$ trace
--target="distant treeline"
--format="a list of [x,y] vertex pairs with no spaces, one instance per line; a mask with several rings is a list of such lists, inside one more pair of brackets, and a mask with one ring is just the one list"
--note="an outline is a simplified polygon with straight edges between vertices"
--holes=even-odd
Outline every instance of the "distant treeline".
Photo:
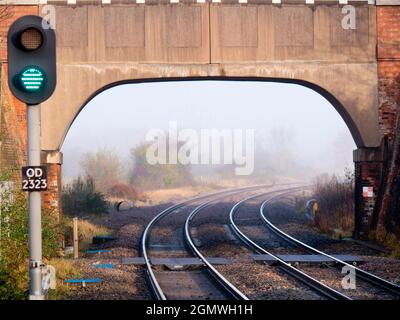
[[113,150],[105,148],[101,149],[94,153],[87,153],[83,155],[80,163],[84,177],[78,177],[63,187],[62,197],[63,211],[67,214],[79,215],[89,213],[98,213],[105,212],[110,205],[106,199],[115,198],[113,199],[137,200],[143,198],[143,191],[152,189],[169,188],[179,187],[194,184],[194,181],[190,165],[175,164],[160,164],[150,165],[146,159],[147,144],[143,144],[131,149],[130,158],[127,164],[123,162],[117,154]]

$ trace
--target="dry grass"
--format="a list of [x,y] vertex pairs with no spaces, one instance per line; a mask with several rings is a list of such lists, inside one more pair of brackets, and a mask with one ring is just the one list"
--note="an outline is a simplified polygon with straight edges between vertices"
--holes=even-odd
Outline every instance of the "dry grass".
[[56,275],[58,280],[64,280],[69,277],[72,277],[79,276],[80,272],[79,271],[74,264],[74,261],[70,259],[60,258],[54,258],[49,261],[48,264],[53,266],[56,270]]
[[192,197],[200,194],[210,192],[214,190],[213,188],[206,186],[188,186],[186,187],[175,188],[167,189],[162,189],[147,191],[146,194],[148,201],[147,203],[136,203],[135,205],[139,206],[146,205],[155,205],[171,201],[182,198]]
[[400,259],[400,240],[395,234],[386,232],[384,229],[380,228],[376,231],[375,232],[371,232],[369,238],[373,241],[375,241],[383,245],[391,251],[391,256],[397,259]]
[[[84,249],[88,247],[91,243],[94,236],[101,235],[110,235],[110,230],[102,226],[97,225],[87,220],[83,219],[78,219],[78,231],[79,245],[80,249]],[[72,238],[73,222],[72,218],[64,217],[64,221],[65,238],[67,246],[72,244]]]
[[75,278],[80,276],[80,273],[78,269],[74,264],[74,261],[70,259],[59,258],[55,258],[48,261],[48,264],[52,266],[56,269],[56,281],[57,285],[55,290],[49,290],[48,299],[51,300],[59,300],[64,298],[69,293],[69,289],[67,285],[64,280],[68,278]]
[[323,233],[327,233],[340,238],[341,237],[351,235],[354,228],[354,177],[346,175],[345,179],[334,176],[328,178],[323,176],[324,179],[317,179],[314,191],[314,196],[318,203],[319,207],[315,220],[316,225]]
[[204,181],[199,181],[199,184],[192,186],[188,186],[176,188],[160,189],[146,191],[143,197],[148,201],[141,201],[135,202],[136,207],[137,206],[156,205],[161,203],[165,203],[171,201],[183,198],[193,197],[197,195],[212,192],[221,189],[240,187],[247,186],[255,183],[255,182],[245,178],[241,179],[236,178],[234,179],[223,179]]
[[212,188],[230,188],[246,186],[250,184],[253,184],[251,180],[247,178],[239,178],[237,177],[233,179],[222,179],[218,177],[214,178],[212,178],[206,181],[201,181],[202,184],[208,186]]
[[[80,270],[77,266],[74,260],[67,258],[55,258],[45,262],[53,266],[56,270],[57,286],[56,290],[50,290],[49,293],[48,299],[53,300],[57,300],[62,299],[68,295],[69,291],[69,287],[64,283],[64,279],[80,277]],[[78,219],[78,227],[79,247],[80,251],[88,249],[91,244],[93,236],[110,234],[110,232],[107,228],[97,225],[84,219]],[[63,217],[64,233],[67,246],[72,244],[73,219],[69,217]]]
[[[261,182],[252,179],[246,178],[224,179],[211,178],[207,179],[198,179],[195,186],[188,185],[183,187],[148,190],[141,195],[138,201],[135,202],[135,206],[139,207],[151,205],[156,205],[179,199],[192,197],[197,195],[216,191],[221,189],[225,189],[248,186],[251,185],[260,184]],[[264,180],[261,183],[267,183],[269,182]]]
[[106,228],[102,226],[99,226],[90,222],[86,220],[85,220],[80,219],[78,223],[78,229],[79,237],[80,241],[87,242],[87,241],[91,242],[93,237],[93,236],[100,235],[106,235],[110,233],[110,231]]

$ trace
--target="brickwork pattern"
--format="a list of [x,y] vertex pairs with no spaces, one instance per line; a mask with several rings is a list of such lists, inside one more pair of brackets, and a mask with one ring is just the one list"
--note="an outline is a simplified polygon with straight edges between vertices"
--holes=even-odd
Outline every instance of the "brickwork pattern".
[[382,131],[388,138],[390,142],[391,158],[387,165],[389,169],[385,184],[378,220],[379,222],[378,227],[396,233],[400,236],[400,215],[398,211],[398,204],[400,200],[400,180],[399,173],[400,149],[399,124],[400,126],[400,72],[400,6],[384,6],[377,8],[377,28],[378,46],[377,51],[378,57],[378,93],[380,116],[380,127]]
[[15,170],[15,176],[19,177],[19,167],[26,162],[26,105],[14,97],[10,91],[8,86],[7,67],[7,33],[10,26],[15,20],[24,15],[37,14],[38,10],[37,6],[5,6],[0,8],[0,80],[1,84],[0,91],[0,138],[1,142],[0,151],[0,169],[11,169]]
[[379,98],[380,120],[380,126],[383,134],[387,135],[390,141],[393,139],[393,134],[395,125],[397,104],[394,97],[398,89],[396,80],[400,74],[400,6],[384,6],[377,8],[377,38],[378,78],[378,90]]
[[[369,231],[373,228],[372,225],[374,218],[374,209],[376,202],[380,185],[382,169],[382,162],[355,162],[355,215],[355,232],[354,236],[357,238],[367,238]],[[363,187],[373,187],[373,197],[363,197]]]

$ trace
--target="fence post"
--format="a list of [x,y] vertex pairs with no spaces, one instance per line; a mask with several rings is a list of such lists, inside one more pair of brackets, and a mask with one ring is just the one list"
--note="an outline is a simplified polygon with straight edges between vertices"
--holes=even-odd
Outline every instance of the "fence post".
[[76,217],[74,218],[73,219],[73,251],[74,259],[77,259],[79,254],[78,253],[79,248],[78,243],[78,218]]

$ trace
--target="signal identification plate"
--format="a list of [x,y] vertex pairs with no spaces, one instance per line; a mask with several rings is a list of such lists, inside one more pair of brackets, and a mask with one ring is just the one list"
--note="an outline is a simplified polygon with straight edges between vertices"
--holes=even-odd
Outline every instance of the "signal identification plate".
[[25,166],[27,167],[22,167],[22,190],[27,191],[43,191],[47,190],[47,170],[45,166]]

